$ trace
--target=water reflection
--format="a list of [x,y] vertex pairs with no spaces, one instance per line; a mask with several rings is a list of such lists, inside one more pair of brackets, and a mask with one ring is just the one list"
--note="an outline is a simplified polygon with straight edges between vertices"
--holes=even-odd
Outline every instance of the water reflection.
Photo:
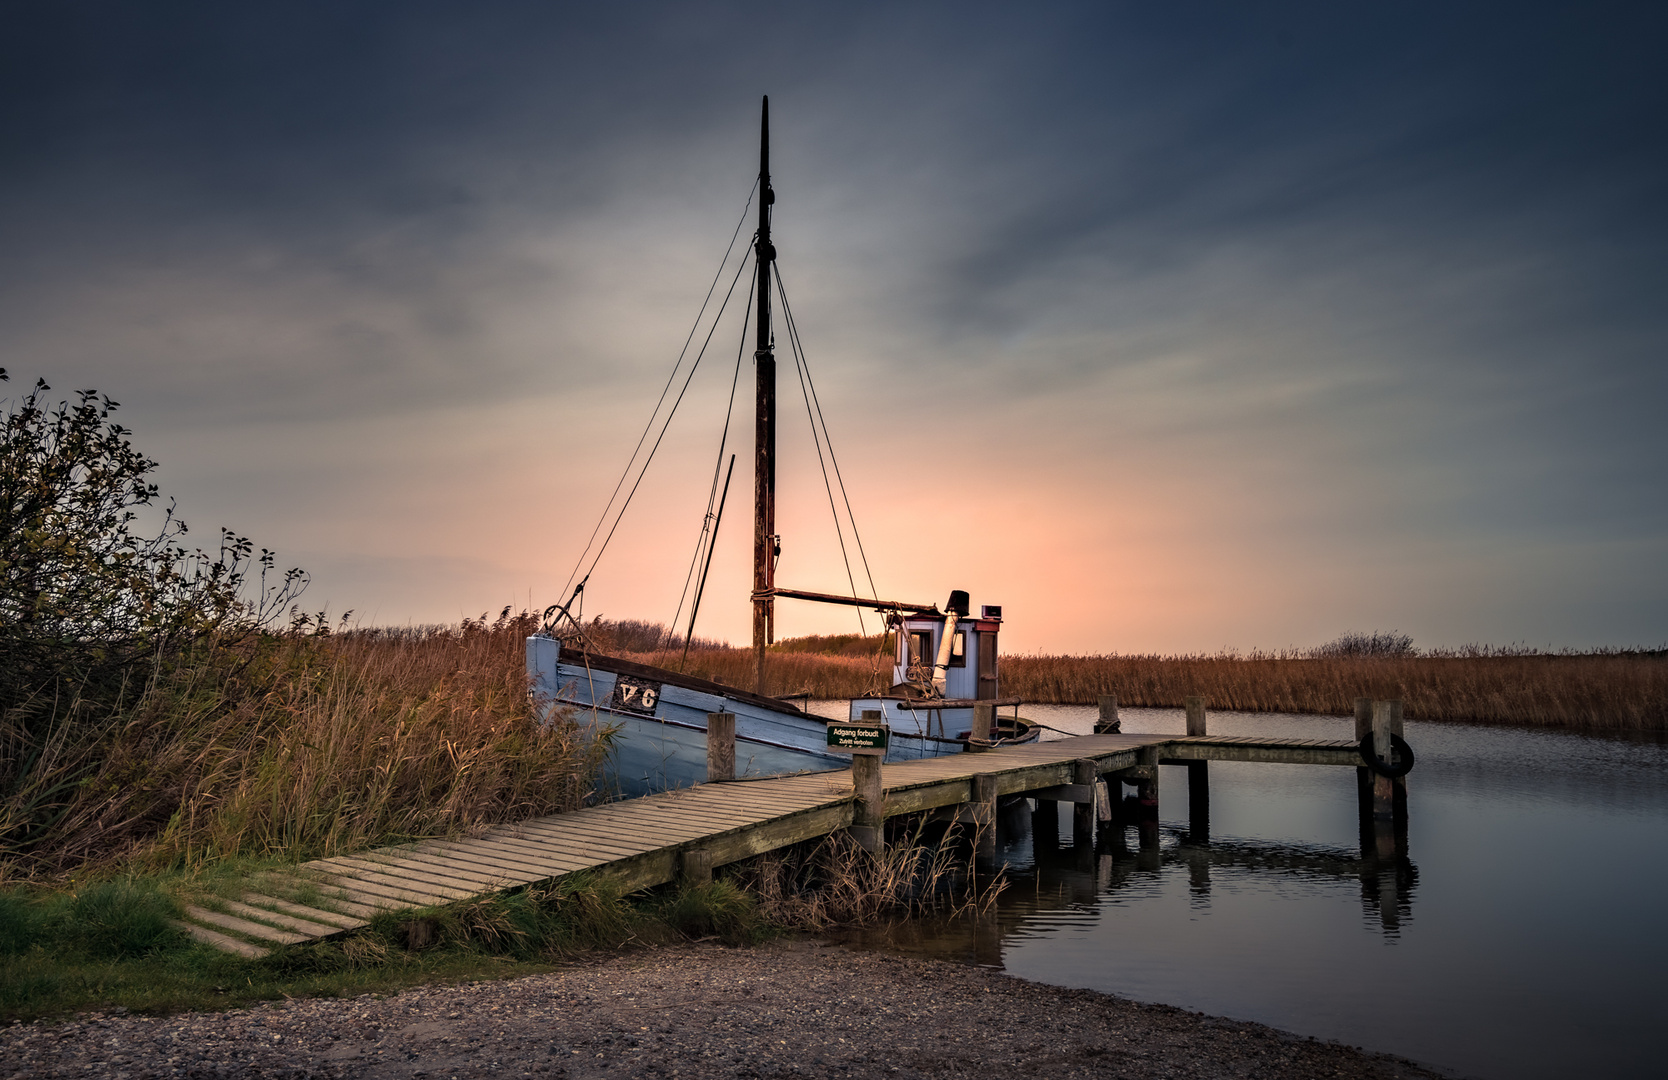
[[[1210,904],[1213,872],[1283,876],[1298,881],[1332,882],[1358,881],[1365,917],[1380,927],[1385,939],[1395,939],[1412,917],[1419,870],[1409,856],[1406,816],[1392,822],[1374,821],[1369,813],[1362,816],[1358,851],[1319,845],[1209,837],[1206,814],[1194,813],[1185,828],[1141,818],[1141,803],[1126,797],[1110,822],[1102,823],[1091,843],[1079,843],[1054,809],[1020,800],[1008,807],[999,822],[999,857],[1019,893],[1029,881],[1036,885],[1031,894],[1041,896],[1045,882],[1052,895],[1087,908],[1140,882],[1140,875],[1160,875],[1168,866],[1185,872],[1190,902],[1199,907]],[[1190,806],[1198,811],[1202,801],[1196,788],[1190,792]]]
[[[1127,797],[1093,843],[1078,843],[1070,806],[1039,814],[1007,806],[995,859],[1008,863],[1009,888],[984,918],[904,926],[863,936],[872,945],[998,967],[1020,977],[1249,1019],[1426,1061],[1471,1076],[1560,1079],[1572,1075],[1661,1076],[1658,1032],[1668,1009],[1668,936],[1659,933],[1661,899],[1668,889],[1668,740],[1409,721],[1407,737],[1420,754],[1401,824],[1363,825],[1353,768],[1211,762],[1208,800],[1194,799],[1185,767],[1160,766],[1160,813],[1143,819]],[[1293,738],[1348,738],[1349,718],[1211,713],[1211,731]],[[1182,710],[1125,710],[1125,732],[1181,733]],[[1089,731],[1095,710],[1059,707],[1041,718],[1057,729]]]

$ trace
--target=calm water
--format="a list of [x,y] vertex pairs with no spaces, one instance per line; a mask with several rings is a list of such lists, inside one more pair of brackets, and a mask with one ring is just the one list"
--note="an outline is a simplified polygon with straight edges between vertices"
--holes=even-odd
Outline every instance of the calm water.
[[[1662,1076],[1661,1041],[1668,1019],[1668,746],[1662,742],[1410,721],[1406,734],[1420,762],[1409,779],[1409,824],[1404,858],[1363,857],[1353,769],[1212,762],[1209,842],[1190,842],[1186,769],[1161,768],[1159,848],[1142,852],[1133,825],[1119,839],[1104,831],[1094,850],[1073,850],[1069,807],[1062,807],[1058,845],[1033,836],[1029,813],[1005,814],[1000,842],[1012,883],[992,917],[871,936],[866,943],[988,965],[1027,979],[1178,1005],[1407,1056],[1466,1075],[1486,1077]],[[1349,739],[1354,724],[1348,719],[1212,712],[1212,733]],[[1182,733],[1182,711],[1125,709],[1125,732]],[[1068,732],[1088,733],[1094,709],[1028,706],[1026,714]]]

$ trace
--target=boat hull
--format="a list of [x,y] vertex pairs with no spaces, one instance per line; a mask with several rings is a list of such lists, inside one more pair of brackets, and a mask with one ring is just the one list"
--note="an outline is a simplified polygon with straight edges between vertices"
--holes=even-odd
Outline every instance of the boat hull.
[[[709,712],[728,712],[736,716],[736,779],[847,768],[852,757],[827,749],[827,720],[791,705],[683,676],[679,673],[598,656],[563,656],[550,638],[529,639],[528,662],[534,692],[545,708],[564,706],[574,710],[578,720],[611,743],[602,779],[605,796],[637,796],[707,781],[706,725]],[[892,735],[886,761],[902,761],[961,753],[962,742],[906,730]]]

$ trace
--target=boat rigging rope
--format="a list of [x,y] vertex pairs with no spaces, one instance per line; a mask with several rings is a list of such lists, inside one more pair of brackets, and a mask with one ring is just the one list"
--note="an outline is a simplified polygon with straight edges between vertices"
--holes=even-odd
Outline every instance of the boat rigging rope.
[[562,589],[564,596],[576,578],[581,578],[581,586],[595,568],[625,513],[676,411],[735,288],[736,280],[747,264],[745,254],[738,264],[737,272],[679,393],[662,425],[660,433],[640,467],[637,478],[614,517],[614,522],[583,575],[580,570],[597,539],[633,469],[688,352],[689,346],[698,331],[724,269],[727,265],[758,189],[756,180],[717,272],[665,385],[627,464],[586,544]]
[[[848,578],[853,595],[858,594],[829,477],[829,465],[833,464],[834,474],[869,585],[871,599],[878,595],[858,530],[828,430],[820,405],[787,297],[779,267],[775,275],[778,294],[781,300],[791,349],[794,355],[825,485]],[[860,627],[866,637],[866,627],[863,621],[862,609],[858,608]],[[827,447],[827,462],[823,456],[824,443]]]
[[[747,301],[742,309],[743,313],[741,336],[732,377],[732,385],[719,447],[706,511],[685,585],[680,597],[677,609],[668,631],[667,643],[675,643],[676,630],[681,618],[682,609],[688,597],[695,569],[706,550],[709,565],[711,557],[707,547],[715,538],[717,522],[714,507],[718,496],[720,475],[728,434],[733,417],[733,406],[739,382],[739,374],[746,347],[755,283],[751,281]],[[687,656],[688,640],[692,637],[694,611],[684,650]]]

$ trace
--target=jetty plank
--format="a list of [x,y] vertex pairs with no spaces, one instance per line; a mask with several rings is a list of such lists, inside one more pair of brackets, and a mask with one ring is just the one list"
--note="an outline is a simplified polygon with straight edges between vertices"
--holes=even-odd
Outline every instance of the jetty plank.
[[265,922],[303,935],[305,939],[320,939],[343,931],[340,927],[264,909],[235,901],[221,900],[221,904],[229,914],[243,916],[256,921]]
[[431,841],[420,845],[421,853],[468,859],[480,864],[501,866],[506,869],[548,875],[558,875],[583,868],[590,863],[582,859],[567,857],[521,855],[502,846],[485,841]]
[[[425,849],[407,848],[397,852],[400,862],[415,866],[432,866],[454,878],[474,880],[478,882],[501,882],[500,888],[513,888],[549,876],[548,871],[533,869],[510,869],[502,863],[486,862],[459,852],[450,852],[443,854]],[[370,858],[379,853],[367,853],[366,857]]]
[[359,929],[369,924],[363,920],[336,913],[308,907],[288,901],[256,893],[244,894],[244,902],[261,909],[288,913],[306,921],[324,924],[338,931]]
[[340,863],[352,864],[385,876],[411,882],[417,886],[449,889],[461,892],[465,897],[486,890],[499,890],[515,887],[519,882],[506,878],[501,874],[471,874],[448,865],[437,865],[403,857],[395,859],[374,857],[379,853],[367,853],[362,857],[339,857]]
[[377,885],[426,897],[432,903],[471,898],[472,894],[465,890],[449,888],[443,885],[417,881],[395,874],[385,872],[378,865],[347,857],[334,857],[315,861],[314,865],[327,871],[334,876],[352,879],[357,883]]
[[224,951],[250,959],[259,959],[268,955],[271,950],[231,937],[195,923],[176,921],[174,924],[198,941]]
[[192,905],[185,905],[183,909],[189,919],[196,924],[208,924],[243,935],[280,944],[298,944],[310,939],[309,935],[301,934],[241,918],[212,911]]

